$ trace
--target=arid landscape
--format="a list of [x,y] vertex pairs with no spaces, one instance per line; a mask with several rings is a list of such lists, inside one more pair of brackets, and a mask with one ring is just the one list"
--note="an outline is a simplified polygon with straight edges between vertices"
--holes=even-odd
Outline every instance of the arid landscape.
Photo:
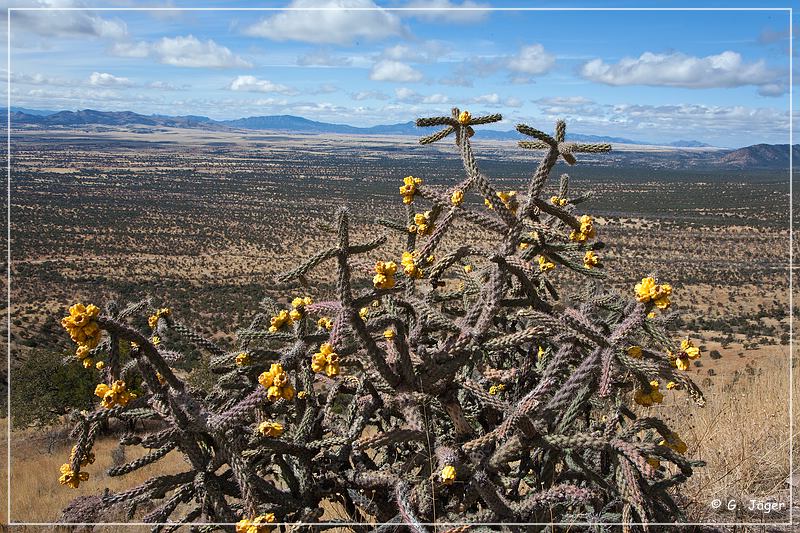
[[[452,143],[420,147],[412,137],[298,135],[264,132],[214,132],[166,127],[143,130],[109,127],[54,131],[31,128],[16,133],[12,149],[11,218],[12,369],[43,352],[68,352],[70,341],[58,322],[72,302],[134,301],[148,296],[223,345],[248,322],[264,295],[284,300],[291,295],[274,279],[334,239],[333,214],[339,205],[350,205],[359,242],[375,237],[375,218],[405,221],[397,190],[404,176],[415,175],[433,185],[451,184],[463,170]],[[553,173],[569,172],[575,194],[592,193],[579,209],[596,216],[603,264],[618,291],[629,291],[640,278],[651,273],[674,286],[673,300],[680,315],[674,335],[692,338],[703,354],[688,372],[707,394],[709,404],[702,410],[669,395],[658,411],[685,436],[690,456],[708,461],[684,494],[689,516],[698,521],[772,522],[786,520],[786,509],[769,514],[744,510],[750,498],[787,502],[788,450],[788,171],[684,166],[679,161],[692,151],[668,150],[674,168],[654,168],[647,152],[623,146],[609,155],[588,154],[573,168],[560,163]],[[17,428],[12,435],[12,520],[51,522],[74,494],[100,494],[115,481],[99,476],[72,492],[57,484],[58,467],[70,450],[58,425],[43,429]],[[504,190],[523,190],[537,154],[518,149],[513,141],[475,141],[482,169]],[[334,273],[309,279],[320,299],[330,291]],[[737,511],[711,509],[713,498],[741,501]],[[399,259],[403,237],[387,228]],[[98,457],[115,446],[110,439],[97,450]],[[465,201],[483,204],[477,195]],[[571,273],[555,273],[567,282]],[[365,260],[364,274],[373,267]]]

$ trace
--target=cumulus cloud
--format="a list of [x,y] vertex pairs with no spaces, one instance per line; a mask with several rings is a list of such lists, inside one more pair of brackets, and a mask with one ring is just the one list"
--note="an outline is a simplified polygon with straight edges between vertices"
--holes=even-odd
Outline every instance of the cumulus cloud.
[[490,11],[484,8],[492,7],[488,4],[476,2],[472,0],[465,0],[460,3],[449,0],[412,0],[402,7],[413,8],[424,8],[419,10],[407,11],[401,12],[406,16],[411,16],[422,20],[431,21],[442,21],[454,23],[476,23],[484,20],[489,16]]
[[410,66],[402,62],[391,60],[383,60],[376,63],[373,67],[369,76],[371,80],[378,81],[401,82],[414,82],[422,80],[423,77],[421,73]]
[[[124,39],[127,35],[127,26],[122,20],[115,18],[103,18],[90,11],[70,11],[48,10],[46,11],[13,11],[11,17],[11,24],[14,31],[21,30],[48,37],[58,36],[71,37],[95,37],[111,39]],[[46,7],[51,8],[80,7],[77,3],[69,1],[57,1],[44,0],[26,4],[25,7]]]
[[508,59],[507,64],[509,69],[515,72],[532,75],[538,75],[548,72],[555,64],[555,56],[547,52],[541,44],[532,44],[534,45],[525,46],[521,48],[518,54]]
[[513,97],[505,98],[496,93],[490,93],[474,97],[470,101],[471,103],[481,105],[488,107],[505,107],[503,108],[512,107],[517,108],[522,106],[522,102],[518,99]]
[[719,54],[702,57],[689,56],[681,53],[661,54],[646,52],[637,58],[624,58],[615,64],[609,64],[598,58],[585,63],[580,70],[581,75],[588,80],[615,86],[630,85],[667,86],[701,89],[718,87],[765,86],[780,83],[781,73],[767,66],[764,60],[749,63],[743,60],[741,54],[731,51],[725,51]]
[[348,10],[343,8],[379,8],[372,0],[292,0],[288,8],[327,8],[327,10],[284,11],[261,20],[245,29],[247,35],[265,38],[276,41],[296,41],[320,44],[349,44],[358,39],[379,40],[406,33],[401,21],[397,15],[381,9],[365,11]]
[[116,55],[127,57],[152,57],[164,64],[182,67],[195,68],[226,68],[251,67],[252,64],[236,55],[229,49],[216,43],[212,40],[202,41],[191,35],[186,36],[166,37],[154,42],[117,43],[112,47],[111,52]]
[[234,91],[259,92],[268,93],[279,93],[289,95],[299,94],[297,90],[288,86],[271,82],[270,80],[260,79],[250,75],[240,75],[232,81],[228,88]]
[[89,78],[89,84],[93,86],[118,87],[128,87],[133,85],[133,82],[129,79],[124,77],[120,77],[107,73],[93,72]]

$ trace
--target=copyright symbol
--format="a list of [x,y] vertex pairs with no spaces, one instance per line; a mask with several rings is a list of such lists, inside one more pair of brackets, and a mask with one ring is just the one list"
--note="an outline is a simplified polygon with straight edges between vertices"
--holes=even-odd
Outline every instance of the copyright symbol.
[[721,507],[722,503],[720,499],[713,499],[711,503],[711,507],[714,509],[718,509]]

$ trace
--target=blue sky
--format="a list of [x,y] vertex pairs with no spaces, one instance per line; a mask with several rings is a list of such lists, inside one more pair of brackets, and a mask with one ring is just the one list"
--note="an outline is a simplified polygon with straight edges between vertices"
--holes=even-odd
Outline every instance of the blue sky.
[[[557,118],[565,118],[574,132],[611,135],[660,142],[691,138],[721,146],[788,142],[789,100],[789,13],[785,11],[398,11],[390,8],[447,7],[484,8],[493,4],[479,0],[294,0],[287,2],[171,2],[171,7],[359,7],[373,10],[217,11],[11,11],[11,68],[12,106],[54,109],[130,110],[142,113],[205,115],[217,119],[257,115],[294,114],[317,120],[365,126],[408,121],[418,116],[447,113],[453,105],[479,112],[502,112],[506,120],[496,127],[510,130],[518,120],[546,128]],[[516,2],[530,7],[697,7],[698,2],[620,2]],[[83,3],[69,0],[10,2],[10,7],[130,7],[123,1]],[[708,7],[790,7],[791,2],[708,2]]]

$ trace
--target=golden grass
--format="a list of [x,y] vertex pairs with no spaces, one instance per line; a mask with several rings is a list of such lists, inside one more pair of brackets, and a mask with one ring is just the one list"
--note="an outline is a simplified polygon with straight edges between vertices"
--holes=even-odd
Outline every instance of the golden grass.
[[[751,499],[784,502],[788,505],[789,447],[789,383],[788,354],[783,356],[764,360],[761,367],[735,376],[720,377],[703,387],[707,402],[705,408],[698,408],[681,394],[665,393],[666,399],[652,414],[663,417],[670,427],[680,435],[689,447],[688,457],[705,461],[708,465],[694,470],[694,474],[680,490],[688,517],[694,521],[717,522],[721,521],[764,522],[787,521],[787,515],[752,513],[746,511]],[[714,511],[710,505],[715,498],[723,502],[736,501],[737,509],[732,512],[725,509]],[[794,412],[794,455],[800,450],[798,428],[798,410]],[[795,391],[800,381],[795,373]]]

